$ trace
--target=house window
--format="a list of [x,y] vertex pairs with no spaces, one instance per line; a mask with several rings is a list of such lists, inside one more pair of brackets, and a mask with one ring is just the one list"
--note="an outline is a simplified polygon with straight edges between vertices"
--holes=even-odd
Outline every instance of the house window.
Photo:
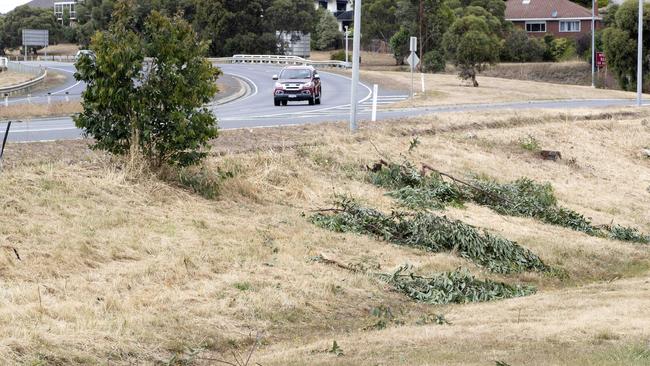
[[581,22],[579,21],[560,21],[560,32],[580,32],[581,30]]
[[546,22],[541,21],[543,22],[526,22],[525,24],[527,33],[528,32],[546,32]]

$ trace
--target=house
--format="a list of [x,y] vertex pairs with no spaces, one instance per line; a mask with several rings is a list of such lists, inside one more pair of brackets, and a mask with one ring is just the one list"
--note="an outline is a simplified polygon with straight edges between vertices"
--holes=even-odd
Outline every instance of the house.
[[347,27],[352,27],[353,19],[353,9],[352,2],[347,0],[315,0],[314,3],[316,8],[321,8],[326,9],[332,13],[337,19],[339,26],[339,31],[344,32]]
[[77,0],[32,0],[25,5],[36,8],[53,9],[57,21],[62,22],[64,21],[64,14],[69,14],[69,18],[71,22],[76,22],[76,6],[79,1]]
[[[539,36],[552,35],[556,37],[567,38],[580,38],[591,33],[592,10],[583,7],[568,0],[507,0],[506,4],[505,19],[514,23],[515,26],[525,30],[531,36]],[[600,27],[602,19],[599,15],[596,8],[596,28]]]

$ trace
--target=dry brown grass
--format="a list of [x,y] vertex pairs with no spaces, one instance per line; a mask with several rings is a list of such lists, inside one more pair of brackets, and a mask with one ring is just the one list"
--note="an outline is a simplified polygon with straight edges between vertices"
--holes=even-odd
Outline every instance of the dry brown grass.
[[58,44],[56,45],[52,45],[48,47],[41,49],[37,51],[39,55],[43,55],[47,54],[49,56],[72,56],[76,55],[76,52],[81,48],[75,44]]
[[16,119],[61,116],[68,116],[82,111],[81,103],[77,101],[75,102],[62,102],[52,103],[51,105],[43,104],[11,104],[7,107],[0,105],[0,119]]
[[4,71],[6,72],[0,72],[0,87],[7,87],[19,84],[31,80],[32,76],[28,74],[15,73],[17,72]]
[[[479,76],[480,87],[476,88],[470,86],[455,75],[443,74],[424,74],[426,95],[419,95],[414,99],[391,105],[391,107],[401,107],[464,104],[471,104],[549,100],[596,99],[619,99],[624,98],[633,99],[635,94],[628,92],[613,90],[595,89],[587,86],[565,85],[531,81],[496,78]],[[382,88],[393,90],[410,90],[411,84],[411,73],[399,72],[362,70],[361,75],[364,82],[378,84]],[[418,94],[421,90],[421,83],[420,74],[415,74],[415,89]],[[337,71],[348,74],[350,71]]]
[[[528,274],[500,278],[540,286],[540,295],[488,304],[436,307],[415,304],[371,277],[309,260],[320,252],[344,262],[363,263],[388,271],[408,261],[424,272],[466,267],[481,276],[493,276],[450,253],[430,254],[356,235],[331,233],[311,225],[302,214],[312,208],[328,206],[333,192],[349,193],[370,204],[387,210],[394,206],[382,191],[363,182],[362,165],[378,158],[372,143],[392,157],[405,153],[413,136],[419,136],[421,144],[409,158],[416,162],[425,161],[458,176],[474,172],[505,180],[524,176],[552,182],[563,204],[591,215],[595,222],[630,224],[650,233],[650,161],[639,153],[650,140],[647,111],[623,110],[615,112],[576,111],[569,114],[539,111],[523,114],[512,112],[466,113],[365,125],[360,133],[350,136],[342,123],[277,129],[225,131],[207,165],[237,174],[223,183],[220,200],[210,201],[153,177],[128,177],[119,164],[86,149],[82,142],[10,145],[5,156],[7,164],[0,181],[0,274],[3,279],[0,300],[0,363],[50,364],[153,363],[197,347],[204,349],[192,362],[196,364],[214,364],[205,360],[250,346],[249,333],[264,331],[264,343],[253,359],[265,365],[335,364],[340,365],[483,365],[498,360],[527,365],[643,364],[650,356],[637,357],[638,350],[650,341],[648,274],[650,255],[649,247],[596,238],[522,218],[503,217],[478,206],[448,210],[446,214],[512,238],[541,255],[547,263],[567,271],[568,279]],[[517,138],[531,134],[546,148],[561,149],[564,159],[561,163],[545,162],[518,146]],[[392,324],[384,331],[364,330],[377,322],[370,309],[388,305],[405,325]],[[452,325],[415,325],[422,316],[442,312]],[[325,351],[336,339],[346,354],[338,358]]]
[[[392,54],[384,53],[371,52],[367,51],[361,51],[361,62],[362,66],[373,67],[391,67],[396,65],[395,60]],[[318,61],[327,61],[331,60],[331,55],[339,51],[340,50],[335,50],[331,51],[312,51],[310,57],[311,60]],[[352,54],[350,50],[350,59]]]

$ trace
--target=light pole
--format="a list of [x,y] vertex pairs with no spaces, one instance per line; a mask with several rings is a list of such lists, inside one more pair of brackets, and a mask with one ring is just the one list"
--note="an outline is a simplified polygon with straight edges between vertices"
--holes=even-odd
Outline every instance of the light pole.
[[592,19],[591,26],[592,40],[591,45],[592,53],[591,57],[592,75],[592,87],[595,88],[596,86],[595,79],[596,81],[596,76],[595,65],[596,61],[595,38],[595,18],[596,0],[592,0]]
[[349,46],[348,48],[349,30],[349,26],[345,26],[345,58],[346,66],[347,68],[349,58],[348,57],[348,52]]
[[644,0],[640,0],[639,3],[638,28],[638,49],[637,72],[637,106],[642,106],[642,96],[643,74],[642,70],[643,64],[643,8]]
[[361,14],[362,0],[354,0],[354,13],[353,36],[353,49],[352,56],[353,60],[352,75],[351,100],[350,105],[350,119],[349,124],[351,132],[356,132],[357,128],[357,123],[356,119],[357,115],[357,92],[359,81],[360,55],[361,20]]

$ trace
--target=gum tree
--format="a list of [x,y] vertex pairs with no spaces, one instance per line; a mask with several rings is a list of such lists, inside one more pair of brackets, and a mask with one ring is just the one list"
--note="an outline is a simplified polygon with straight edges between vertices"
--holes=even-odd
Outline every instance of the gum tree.
[[86,82],[87,88],[83,94],[83,112],[75,117],[75,124],[96,141],[94,147],[119,155],[142,155],[154,168],[167,164],[189,165],[197,162],[205,156],[209,140],[218,136],[217,119],[204,105],[210,101],[217,91],[215,82],[220,72],[203,57],[207,50],[207,45],[199,40],[189,24],[179,17],[169,18],[155,11],[148,17],[141,33],[135,30],[134,19],[129,16],[130,1],[123,1],[118,4],[109,31],[96,33],[91,42],[91,49],[95,51],[96,57],[83,57],[77,64],[76,79]]

